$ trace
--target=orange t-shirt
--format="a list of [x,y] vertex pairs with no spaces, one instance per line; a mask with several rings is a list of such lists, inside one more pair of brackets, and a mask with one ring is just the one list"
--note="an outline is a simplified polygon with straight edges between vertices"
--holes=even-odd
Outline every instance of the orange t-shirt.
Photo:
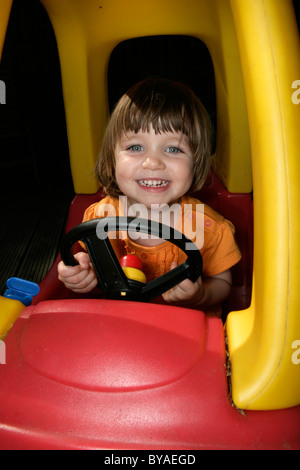
[[[186,235],[199,249],[203,259],[203,277],[209,277],[219,274],[235,265],[241,258],[241,254],[234,237],[234,225],[215,211],[195,198],[184,196],[177,207],[180,211],[175,228]],[[149,281],[169,271],[173,261],[180,265],[186,258],[186,254],[170,242],[165,241],[158,245],[151,247],[142,246],[131,240],[125,232],[119,240],[113,240],[112,244],[119,257],[128,254],[135,254],[142,260],[144,273]],[[92,205],[85,211],[83,221],[108,216],[132,215],[126,212],[126,198],[117,199],[106,197],[100,201]],[[215,313],[219,314],[219,307]],[[134,217],[142,216],[138,214]]]

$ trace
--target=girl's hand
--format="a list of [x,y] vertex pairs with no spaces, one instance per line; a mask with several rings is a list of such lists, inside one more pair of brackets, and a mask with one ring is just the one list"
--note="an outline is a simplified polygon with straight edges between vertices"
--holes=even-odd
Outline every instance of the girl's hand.
[[[167,302],[189,307],[196,308],[200,307],[205,308],[214,305],[223,301],[228,297],[231,289],[231,270],[227,270],[219,274],[202,280],[202,276],[194,283],[188,279],[186,279],[168,291],[163,294],[163,298]],[[172,263],[171,269],[176,268],[176,263]]]
[[[190,306],[199,304],[201,300],[205,293],[201,276],[194,284],[190,279],[186,279],[163,294],[162,296],[165,301],[169,303],[178,303],[183,305],[185,304]],[[178,265],[172,262],[171,269],[173,269]]]
[[61,261],[58,265],[58,279],[63,282],[66,287],[71,290],[78,293],[87,293],[94,289],[97,286],[98,282],[96,274],[88,254],[84,252],[80,252],[74,255],[79,264],[75,266],[67,266]]

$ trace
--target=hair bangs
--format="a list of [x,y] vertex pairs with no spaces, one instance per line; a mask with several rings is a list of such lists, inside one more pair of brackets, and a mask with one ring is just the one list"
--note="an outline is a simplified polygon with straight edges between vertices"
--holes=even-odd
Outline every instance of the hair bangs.
[[148,133],[151,127],[154,129],[155,133],[174,132],[183,132],[189,136],[190,126],[183,130],[183,121],[185,121],[185,114],[184,106],[180,103],[171,101],[156,97],[148,97],[144,100],[138,100],[133,98],[127,97],[127,102],[124,106],[120,108],[120,112],[118,117],[117,132],[119,136],[123,133],[132,132],[137,133],[140,131]]

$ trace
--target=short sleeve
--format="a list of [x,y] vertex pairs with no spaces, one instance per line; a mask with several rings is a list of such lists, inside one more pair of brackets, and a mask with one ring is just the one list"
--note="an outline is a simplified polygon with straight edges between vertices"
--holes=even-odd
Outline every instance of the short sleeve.
[[225,271],[237,263],[241,258],[241,254],[235,240],[234,234],[235,230],[233,225],[228,220],[224,219],[219,223],[206,217],[204,232],[204,245],[201,251],[203,259],[203,274],[210,277]]
[[82,222],[87,222],[85,221],[91,220],[97,218],[96,213],[97,207],[99,206],[99,202],[93,204],[86,209],[84,213]]

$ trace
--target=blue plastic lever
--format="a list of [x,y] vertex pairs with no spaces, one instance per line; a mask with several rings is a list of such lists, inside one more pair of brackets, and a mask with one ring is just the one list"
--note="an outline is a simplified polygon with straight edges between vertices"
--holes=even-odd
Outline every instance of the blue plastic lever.
[[40,290],[38,284],[16,277],[11,277],[13,278],[8,279],[7,284],[6,282],[7,289],[4,294],[4,297],[9,298],[20,301],[26,306],[30,305],[34,296],[38,294]]

